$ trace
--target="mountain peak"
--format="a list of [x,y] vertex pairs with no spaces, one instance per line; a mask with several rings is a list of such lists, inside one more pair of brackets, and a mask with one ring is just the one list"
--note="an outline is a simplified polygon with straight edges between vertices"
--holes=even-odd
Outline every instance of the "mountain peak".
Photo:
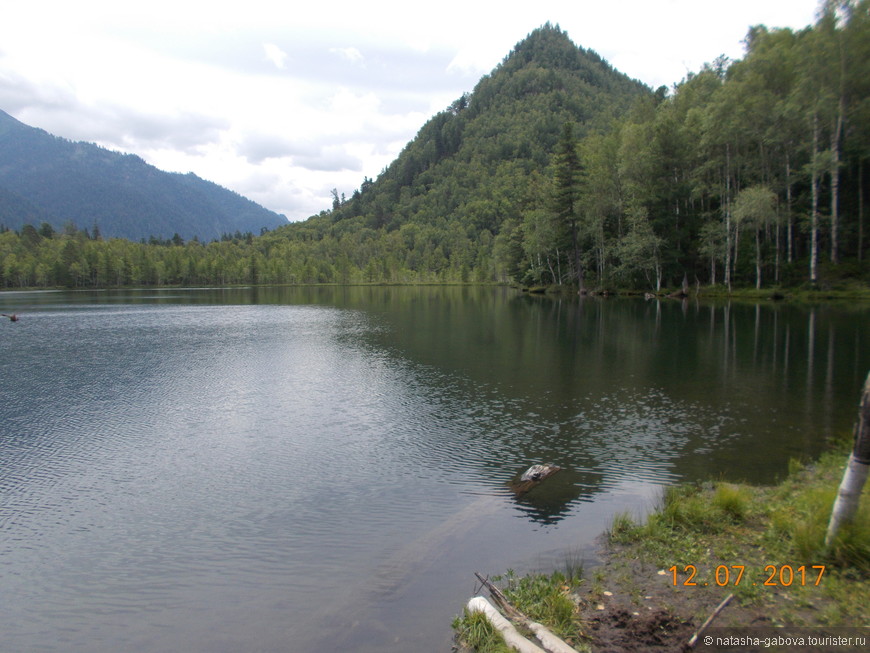
[[529,66],[576,74],[589,84],[602,88],[611,89],[615,77],[628,78],[614,69],[600,56],[594,51],[577,46],[559,25],[548,22],[534,30],[521,40],[505,58],[499,68],[509,72],[514,72]]
[[524,39],[517,43],[511,52],[504,59],[505,64],[511,63],[523,65],[534,62],[545,67],[565,67],[570,69],[575,62],[578,53],[582,52],[571,40],[567,33],[560,28],[558,24],[554,25],[548,22],[527,35]]
[[575,123],[578,136],[595,130],[606,131],[614,117],[626,112],[638,97],[651,92],[646,86],[618,72],[595,53],[578,47],[558,25],[547,23],[522,39],[495,69],[479,81],[471,94],[465,94],[446,110],[432,117],[374,183],[367,180],[346,205],[338,207],[331,218],[357,220],[370,227],[396,229],[408,222],[427,223],[438,219],[453,222],[459,230],[498,232],[503,221],[530,206],[539,206],[543,200],[537,180],[547,168],[564,123]]

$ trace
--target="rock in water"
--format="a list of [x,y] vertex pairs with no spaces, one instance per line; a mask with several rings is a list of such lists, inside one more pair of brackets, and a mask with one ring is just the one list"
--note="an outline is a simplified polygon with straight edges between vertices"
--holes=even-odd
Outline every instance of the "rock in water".
[[517,496],[524,494],[550,476],[561,470],[558,466],[550,464],[538,464],[532,466],[522,474],[518,480],[511,483],[511,487]]

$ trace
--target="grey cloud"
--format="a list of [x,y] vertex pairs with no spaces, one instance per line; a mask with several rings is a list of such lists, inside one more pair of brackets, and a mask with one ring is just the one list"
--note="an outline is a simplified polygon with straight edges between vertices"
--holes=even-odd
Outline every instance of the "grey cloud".
[[[389,96],[402,105],[398,108],[386,107],[389,111],[419,110],[425,101],[422,96],[437,92],[454,92],[457,98],[463,91],[470,91],[479,79],[479,74],[456,72],[448,74],[447,69],[457,52],[441,47],[424,52],[402,45],[370,41],[363,35],[327,38],[321,33],[315,36],[294,32],[265,31],[254,34],[240,34],[231,39],[213,39],[201,34],[192,36],[190,40],[177,40],[155,43],[155,48],[188,60],[228,69],[245,74],[296,78],[311,84],[350,88],[358,92],[370,91]],[[281,69],[265,57],[263,47],[266,42],[286,55]],[[137,38],[148,38],[140,33]]]
[[246,158],[251,164],[258,164],[268,159],[286,158],[299,154],[309,155],[318,151],[314,145],[303,145],[273,134],[256,133],[247,135],[238,147],[237,153]]
[[[255,175],[242,182],[236,184],[235,190],[262,205],[287,217],[291,221],[305,219],[317,213],[328,205],[328,200],[316,198],[312,198],[310,193],[291,182],[282,184],[269,177]],[[323,195],[328,198],[328,191]]]
[[340,147],[324,147],[318,153],[309,155],[297,155],[293,156],[293,163],[298,166],[315,171],[338,172],[347,170],[349,171],[360,172],[364,166],[359,158],[349,154]]
[[289,47],[292,63],[288,63],[288,72],[304,77],[310,81],[329,80],[327,83],[348,88],[358,92],[375,92],[385,100],[385,110],[400,112],[426,108],[427,97],[434,92],[455,92],[458,97],[462,92],[472,89],[479,77],[468,75],[447,75],[446,70],[455,53],[446,51],[418,52],[409,49],[381,45],[355,48],[364,56],[365,66],[321,50],[295,52]]
[[186,112],[162,115],[144,113],[132,108],[116,105],[89,105],[84,103],[68,88],[58,85],[35,84],[14,74],[0,74],[0,106],[26,124],[40,127],[51,133],[70,139],[101,143],[119,149],[168,148],[190,152],[217,139],[221,131],[230,125],[226,120],[202,114]]
[[57,109],[67,108],[76,102],[75,96],[70,89],[62,87],[36,84],[30,80],[2,66],[2,61],[0,61],[0,104],[8,113],[18,113],[33,107],[41,107]]
[[168,115],[158,115],[144,114],[126,109],[116,109],[114,113],[116,118],[115,124],[117,129],[125,134],[123,140],[133,142],[138,146],[144,146],[150,148],[167,148],[189,152],[195,152],[200,148],[217,140],[221,132],[229,128],[230,124],[228,120],[196,113],[184,112]]
[[259,133],[248,135],[240,145],[237,151],[239,155],[244,156],[251,164],[258,164],[270,158],[289,158],[293,165],[315,171],[335,172],[344,170],[357,171],[362,170],[362,160],[346,152],[340,137],[334,136],[321,142],[294,141],[270,134]]

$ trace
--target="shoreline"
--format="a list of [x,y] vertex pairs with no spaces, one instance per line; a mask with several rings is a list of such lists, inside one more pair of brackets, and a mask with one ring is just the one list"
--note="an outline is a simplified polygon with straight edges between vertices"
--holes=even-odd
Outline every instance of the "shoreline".
[[[833,501],[847,461],[849,447],[842,443],[806,466],[792,461],[789,475],[777,485],[763,486],[718,482],[678,485],[667,489],[659,506],[643,523],[626,514],[617,515],[609,531],[599,536],[601,563],[573,580],[560,572],[535,576],[550,592],[568,597],[575,607],[569,624],[554,624],[550,615],[529,603],[521,585],[527,577],[502,579],[505,592],[523,613],[553,628],[580,652],[686,651],[689,639],[730,593],[734,597],[715,619],[714,628],[814,628],[870,628],[870,618],[864,609],[870,598],[870,485],[864,488],[859,515],[828,552],[824,550],[824,536]],[[503,652],[498,642],[457,650]],[[467,619],[458,618],[453,628],[461,633]]]
[[821,284],[817,287],[801,286],[771,286],[758,289],[754,287],[735,287],[730,291],[723,286],[690,286],[686,292],[679,288],[664,288],[657,292],[640,289],[618,288],[591,288],[580,294],[575,286],[565,285],[525,286],[504,282],[448,282],[426,281],[419,282],[295,283],[273,284],[209,284],[200,286],[185,284],[80,286],[76,287],[52,286],[39,286],[7,287],[0,288],[0,294],[44,291],[59,292],[83,292],[139,290],[196,290],[262,288],[283,288],[330,287],[334,288],[367,287],[486,287],[511,289],[522,294],[556,296],[610,297],[660,299],[686,299],[699,300],[716,299],[786,302],[818,302],[848,300],[870,301],[870,285],[858,281]]

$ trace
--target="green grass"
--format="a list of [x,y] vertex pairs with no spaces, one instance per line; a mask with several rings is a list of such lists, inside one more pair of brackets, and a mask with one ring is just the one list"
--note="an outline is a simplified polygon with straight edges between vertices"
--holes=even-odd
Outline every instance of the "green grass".
[[734,521],[738,522],[742,521],[748,511],[750,498],[748,493],[745,489],[735,485],[726,483],[721,483],[716,486],[712,501],[714,508],[718,509],[722,514]]
[[503,638],[482,613],[477,612],[471,613],[466,609],[463,615],[454,619],[453,628],[456,633],[458,640],[471,649],[480,653],[510,653],[512,649],[508,647]]
[[[518,576],[511,569],[503,576],[496,576],[490,580],[495,584],[500,584],[502,592],[513,606],[532,620],[542,624],[557,636],[577,646],[580,641],[580,626],[577,617],[578,608],[571,596],[571,591],[576,589],[584,582],[580,576],[582,569],[575,561],[575,554],[569,552],[566,564],[571,571],[568,576],[559,571],[548,574],[534,574]],[[458,640],[468,647],[479,652],[499,652],[507,649],[503,639],[479,613],[471,614],[466,610],[463,615],[454,620],[453,625]]]
[[572,620],[577,607],[568,594],[573,587],[581,582],[579,578],[568,579],[560,572],[554,572],[550,575],[538,574],[516,577],[513,573],[506,576],[507,586],[502,590],[510,603],[534,621],[544,624],[555,634],[564,638],[570,638],[578,635]]
[[[510,571],[500,580],[505,594],[518,609],[580,648],[582,626],[572,592],[583,586],[593,600],[607,587],[621,586],[628,595],[641,597],[662,578],[640,578],[631,561],[641,561],[660,571],[692,564],[698,569],[692,592],[723,592],[716,584],[715,569],[721,565],[734,572],[732,565],[744,565],[746,577],[741,584],[730,586],[740,605],[759,611],[775,625],[870,626],[865,607],[870,601],[870,484],[865,488],[858,514],[841,532],[829,549],[824,544],[828,521],[848,457],[850,442],[845,441],[810,465],[791,461],[787,478],[777,485],[760,487],[719,481],[671,486],[664,491],[659,506],[642,522],[625,513],[616,514],[605,538],[612,544],[610,577],[600,568],[593,570],[588,584],[581,580],[582,569],[566,557],[566,573],[519,576]],[[461,641],[479,651],[503,651],[504,642],[497,634],[479,639],[479,616],[464,615],[453,623]],[[764,585],[767,565],[781,570],[786,565],[795,570],[804,564],[808,581],[775,588]],[[826,565],[821,582],[816,586],[814,565]]]
[[[761,487],[720,482],[671,486],[665,489],[659,506],[642,525],[624,513],[616,515],[608,532],[609,541],[619,544],[644,543],[639,549],[646,555],[655,558],[663,555],[671,557],[678,544],[697,549],[712,543],[720,546],[749,535],[770,554],[783,558],[822,561],[840,568],[870,573],[870,497],[863,500],[857,518],[844,529],[830,550],[823,546],[831,510],[848,456],[848,451],[839,448],[822,456],[818,462],[807,467],[792,461],[789,477],[777,486]],[[870,485],[863,494],[870,494]]]
[[640,526],[628,512],[623,512],[615,514],[610,528],[606,531],[606,535],[609,541],[617,543],[628,543],[636,540]]
[[[632,522],[623,515],[617,515],[609,532],[609,541],[625,548],[619,555],[639,557],[663,569],[690,564],[698,568],[697,583],[715,586],[714,570],[720,565],[740,564],[758,577],[732,588],[746,602],[769,602],[774,594],[764,586],[768,566],[812,569],[813,565],[825,565],[824,582],[819,585],[795,583],[789,587],[789,602],[817,606],[819,622],[829,625],[866,624],[862,606],[870,602],[870,489],[866,487],[857,519],[844,528],[829,549],[824,543],[829,518],[848,455],[848,450],[838,448],[810,466],[792,463],[790,476],[777,486],[759,487],[721,482],[674,486],[665,491],[659,508],[642,524]],[[774,621],[786,623],[798,613],[792,605],[771,606]]]
[[852,523],[843,528],[830,549],[825,549],[824,542],[831,511],[849,454],[841,449],[835,452],[826,454],[816,463],[791,476],[773,490],[771,498],[781,508],[771,514],[767,537],[767,545],[784,555],[794,555],[800,560],[820,560],[845,573],[857,573],[870,575],[870,486],[865,487],[858,513]]

